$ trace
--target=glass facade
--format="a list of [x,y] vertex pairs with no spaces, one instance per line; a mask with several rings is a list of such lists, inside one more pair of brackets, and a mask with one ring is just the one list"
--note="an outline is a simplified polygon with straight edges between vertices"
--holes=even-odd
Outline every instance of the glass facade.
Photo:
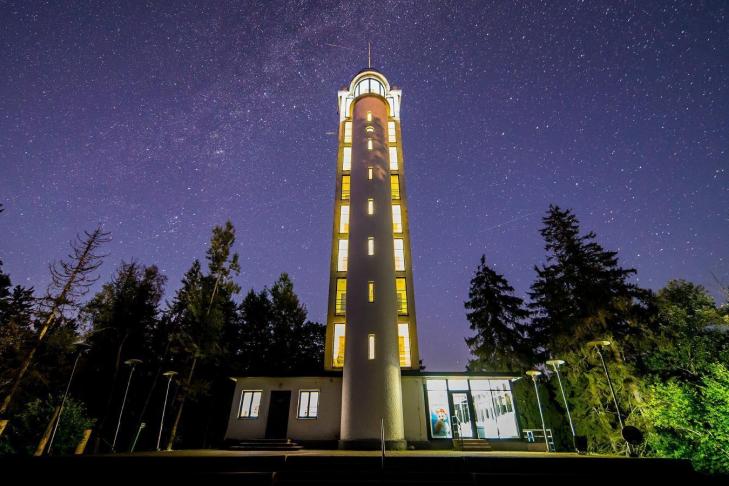
[[356,98],[363,94],[372,93],[385,97],[385,87],[379,80],[375,78],[371,78],[367,77],[359,81],[355,87],[354,92],[354,97]]
[[352,122],[345,122],[344,127],[344,143],[351,143],[352,141]]
[[340,210],[340,214],[339,233],[343,234],[347,234],[349,229],[349,212],[350,208],[349,205],[342,205]]
[[349,200],[350,198],[351,182],[351,177],[348,175],[344,175],[342,176],[341,199],[344,200]]
[[408,315],[407,291],[406,278],[397,277],[396,280],[396,287],[397,307],[399,315]]
[[351,169],[351,160],[352,148],[350,147],[344,147],[343,150],[343,155],[342,170],[345,171],[350,171]]
[[393,204],[392,206],[393,228],[393,232],[398,234],[403,232],[402,220],[401,207],[399,204]]
[[397,271],[405,271],[404,242],[402,238],[394,238],[394,247],[395,269]]
[[347,287],[346,278],[337,278],[336,284],[335,307],[335,314],[341,315],[345,314],[346,308],[346,293]]
[[389,158],[390,170],[392,171],[396,171],[398,170],[397,149],[396,147],[389,147]]
[[348,240],[344,239],[340,239],[338,243],[338,252],[337,267],[337,271],[342,272],[347,271],[348,257]]
[[393,121],[389,121],[388,124],[388,143],[396,143],[396,133],[395,122]]
[[508,379],[466,378],[450,378],[426,379],[426,395],[429,411],[429,430],[432,438],[452,438],[456,437],[490,439],[510,439],[519,437],[510,383]]
[[409,323],[398,323],[398,337],[399,359],[401,367],[411,367],[410,339],[409,334]]
[[338,323],[334,325],[334,331],[333,342],[334,344],[332,348],[333,352],[333,367],[343,367],[344,362],[345,344],[345,323]]
[[395,200],[399,200],[400,198],[400,192],[399,175],[392,175],[390,176],[391,184],[391,191],[392,199]]

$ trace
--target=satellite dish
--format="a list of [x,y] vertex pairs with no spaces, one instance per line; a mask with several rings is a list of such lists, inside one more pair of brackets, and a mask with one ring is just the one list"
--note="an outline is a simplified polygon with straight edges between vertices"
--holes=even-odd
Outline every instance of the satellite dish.
[[622,436],[625,441],[629,444],[635,446],[639,445],[643,442],[644,436],[642,432],[637,428],[633,426],[629,425],[622,428]]

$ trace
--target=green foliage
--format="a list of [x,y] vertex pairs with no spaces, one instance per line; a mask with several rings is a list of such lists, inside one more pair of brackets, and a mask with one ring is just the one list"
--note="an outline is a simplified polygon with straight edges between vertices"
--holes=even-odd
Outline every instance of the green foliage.
[[472,330],[476,331],[476,335],[465,340],[475,359],[468,364],[469,369],[510,370],[520,369],[528,365],[525,354],[523,335],[524,320],[530,315],[524,307],[522,299],[513,295],[514,290],[503,276],[497,273],[486,265],[485,256],[482,256],[474,276],[471,281],[469,293],[469,300],[464,303],[468,311],[466,315]]
[[[60,400],[36,399],[25,405],[22,411],[11,417],[9,428],[0,439],[0,454],[32,455],[35,451],[42,436],[53,416],[55,408],[60,405]],[[65,403],[61,419],[52,446],[52,454],[57,455],[72,454],[81,438],[84,430],[92,426],[93,422],[87,415],[84,405],[69,396]]]
[[656,382],[651,388],[651,392],[646,409],[646,414],[652,422],[653,430],[648,436],[648,443],[658,455],[679,458],[689,458],[698,469],[714,473],[729,473],[729,370],[724,364],[715,363],[708,365],[698,384],[692,384],[674,377],[664,382]]

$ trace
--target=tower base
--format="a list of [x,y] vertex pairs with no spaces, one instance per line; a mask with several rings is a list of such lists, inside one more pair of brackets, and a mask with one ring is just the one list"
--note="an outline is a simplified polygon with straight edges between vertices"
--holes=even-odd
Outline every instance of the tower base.
[[[338,450],[381,450],[381,441],[377,439],[361,439],[359,440],[338,440]],[[388,440],[384,442],[386,450],[407,450],[407,440]]]

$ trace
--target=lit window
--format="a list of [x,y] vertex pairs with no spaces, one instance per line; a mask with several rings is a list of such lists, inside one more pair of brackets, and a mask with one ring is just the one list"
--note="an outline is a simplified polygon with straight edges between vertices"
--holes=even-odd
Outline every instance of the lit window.
[[398,170],[397,149],[397,147],[390,146],[389,149],[390,166],[390,170]]
[[239,418],[258,418],[262,391],[258,390],[252,391],[253,390],[243,390],[241,397]]
[[351,147],[344,147],[343,150],[343,155],[342,170],[346,171],[350,171],[351,169],[351,157],[352,151]]
[[373,167],[369,166],[371,167],[368,167],[368,180],[372,180],[373,178]]
[[370,125],[367,125],[365,129],[367,134],[373,134],[374,132],[374,127]]
[[336,282],[335,309],[335,314],[341,315],[345,314],[346,308],[346,293],[347,287],[346,278],[338,278]]
[[391,143],[395,143],[396,141],[395,121],[390,121],[389,123],[388,121],[388,142]]
[[395,269],[397,271],[405,271],[405,265],[404,246],[403,239],[397,238],[394,241],[394,247]]
[[333,367],[343,367],[344,362],[345,342],[345,323],[337,323],[334,325],[333,350]]
[[368,237],[368,255],[372,256],[373,254],[374,256],[374,237]]
[[344,200],[349,200],[350,198],[351,182],[351,177],[348,175],[344,175],[342,176],[341,199]]
[[400,192],[399,175],[392,175],[390,176],[391,182],[391,189],[392,199],[397,200],[401,199],[400,198]]
[[383,85],[379,80],[372,78],[365,78],[358,82],[355,88],[354,93],[355,98],[363,94],[372,93],[378,94],[384,97],[385,95],[385,89]]
[[406,279],[398,277],[396,280],[396,290],[397,302],[398,314],[403,315],[408,315],[407,298],[407,294]]
[[367,144],[367,149],[371,151],[372,149],[373,151],[373,141],[372,139],[368,139]]
[[398,204],[392,206],[393,226],[393,233],[402,233],[403,229],[402,222],[401,210],[401,206]]
[[337,271],[343,272],[347,271],[348,255],[348,240],[344,239],[340,239],[338,246],[338,254]]
[[340,217],[339,232],[343,234],[347,234],[349,229],[349,225],[350,205],[342,205],[340,211]]
[[319,390],[300,390],[299,395],[298,418],[317,418],[318,412]]
[[368,359],[370,360],[374,360],[375,358],[375,335],[373,334],[369,334],[368,337]]
[[375,286],[373,281],[369,281],[368,284],[368,302],[372,303],[373,301],[374,303],[375,295]]
[[408,323],[398,323],[398,339],[399,355],[400,367],[411,367],[410,345],[409,328]]
[[347,121],[349,122],[345,122],[344,129],[344,143],[351,143],[352,139],[352,122]]
[[369,110],[366,114],[366,118],[368,122],[371,122],[372,120],[372,112],[370,111]]
[[374,200],[371,198],[368,199],[367,211],[368,215],[373,215],[374,213]]

